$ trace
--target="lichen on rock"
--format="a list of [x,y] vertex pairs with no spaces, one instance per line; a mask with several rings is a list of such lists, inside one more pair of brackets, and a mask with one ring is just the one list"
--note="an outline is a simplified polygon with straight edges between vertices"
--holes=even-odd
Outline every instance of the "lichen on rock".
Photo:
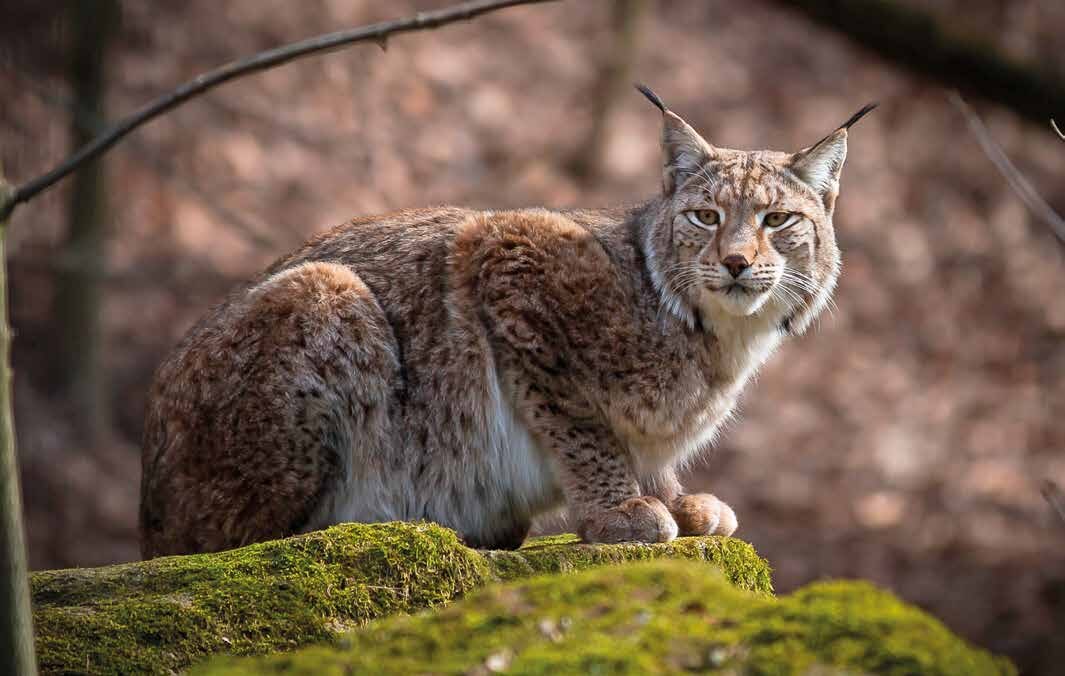
[[502,671],[515,674],[663,674],[689,671],[764,674],[849,673],[958,675],[1015,674],[1011,663],[968,645],[927,614],[864,582],[817,583],[782,599],[737,590],[704,566],[682,561],[652,561],[585,571],[568,576],[549,575],[487,588],[445,608],[374,622],[345,636],[336,643],[263,658],[215,658],[192,672],[204,676],[280,673],[293,674],[472,674]]
[[289,650],[312,643],[335,639],[338,634],[374,619],[440,606],[486,584],[549,572],[566,573],[605,564],[665,557],[715,562],[738,587],[764,595],[772,594],[768,565],[748,544],[729,538],[686,538],[664,545],[582,545],[572,535],[534,539],[518,552],[483,552],[466,548],[452,531],[428,523],[393,523],[385,524],[346,524],[317,532],[220,553],[172,557],[100,568],[37,572],[31,578],[38,656],[43,673],[171,673],[215,652],[250,655]]

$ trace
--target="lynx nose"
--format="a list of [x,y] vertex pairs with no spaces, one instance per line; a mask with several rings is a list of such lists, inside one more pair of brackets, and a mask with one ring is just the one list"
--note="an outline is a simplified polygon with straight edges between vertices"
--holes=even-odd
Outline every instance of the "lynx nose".
[[736,254],[732,254],[725,257],[721,262],[729,271],[733,278],[737,278],[745,270],[751,265],[743,255]]

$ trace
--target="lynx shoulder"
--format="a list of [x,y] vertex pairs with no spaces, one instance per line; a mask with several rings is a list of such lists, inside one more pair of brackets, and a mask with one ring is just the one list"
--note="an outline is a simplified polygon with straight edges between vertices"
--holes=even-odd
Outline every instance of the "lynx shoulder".
[[592,542],[666,541],[680,534],[732,533],[738,525],[732,509],[710,494],[685,494],[675,470],[710,444],[748,378],[786,336],[803,331],[829,300],[840,268],[832,220],[850,121],[812,146],[794,153],[731,150],[712,146],[646,89],[663,114],[663,184],[661,194],[634,208],[564,212],[539,209],[489,212],[450,208],[405,211],[382,217],[356,219],[312,240],[230,297],[195,326],[160,367],[151,390],[144,443],[140,524],[143,556],[219,550],[348,521],[431,520],[453,528],[472,546],[505,548],[520,545],[535,515],[564,504],[581,536]]

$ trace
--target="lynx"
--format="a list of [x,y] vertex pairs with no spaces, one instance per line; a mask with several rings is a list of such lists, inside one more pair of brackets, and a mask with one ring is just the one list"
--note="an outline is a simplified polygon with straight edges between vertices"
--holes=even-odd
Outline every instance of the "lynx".
[[734,511],[711,494],[685,494],[676,472],[710,445],[747,380],[785,337],[803,332],[829,301],[841,266],[832,221],[849,127],[874,106],[867,106],[817,144],[795,153],[731,150],[711,145],[646,87],[638,87],[662,113],[664,165],[661,195],[632,208],[561,211],[542,209],[482,211],[442,207],[353,220],[310,241],[230,297],[195,326],[158,370],[150,395],[144,444],[140,527],[144,557],[225,549],[351,521],[430,520],[454,529],[471,547],[512,549],[522,543],[535,516],[564,504],[579,535],[588,542],[666,542],[679,535],[730,534],[738,527]]

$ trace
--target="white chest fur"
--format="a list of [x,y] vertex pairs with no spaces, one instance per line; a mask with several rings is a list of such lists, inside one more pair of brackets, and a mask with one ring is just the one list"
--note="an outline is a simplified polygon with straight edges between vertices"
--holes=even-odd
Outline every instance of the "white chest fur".
[[662,392],[653,408],[633,410],[628,407],[617,407],[612,411],[616,430],[630,445],[641,472],[655,472],[663,466],[688,463],[710,446],[721,428],[731,417],[742,389],[748,380],[768,358],[779,343],[781,336],[771,318],[755,316],[751,317],[727,317],[708,328],[717,340],[714,349],[715,373],[710,377],[694,372],[680,379]]

